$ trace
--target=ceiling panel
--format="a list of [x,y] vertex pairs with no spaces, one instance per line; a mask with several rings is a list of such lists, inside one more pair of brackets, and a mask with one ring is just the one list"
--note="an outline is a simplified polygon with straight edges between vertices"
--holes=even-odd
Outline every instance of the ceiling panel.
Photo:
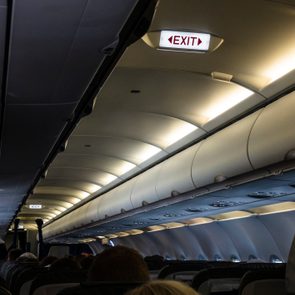
[[[22,201],[29,194],[37,176],[44,168],[44,164],[65,127],[72,124],[73,113],[95,74],[99,71],[106,57],[105,48],[118,46],[118,37],[127,19],[137,3],[137,0],[126,0],[123,5],[118,5],[116,0],[100,1],[92,1],[82,0],[72,1],[46,0],[42,1],[26,0],[4,1],[0,0],[0,64],[3,70],[3,56],[6,33],[10,43],[5,56],[8,67],[5,79],[5,86],[0,87],[6,92],[0,103],[3,127],[1,142],[0,165],[0,189],[6,197],[17,193]],[[4,221],[0,216],[0,223],[4,225],[0,229],[0,236],[5,233],[3,229],[8,226],[18,209],[20,202],[12,198],[0,200],[3,206],[15,208]],[[10,31],[6,31],[6,12],[10,13]],[[109,66],[116,55],[108,58]],[[0,81],[2,81],[2,70],[1,70]],[[6,10],[6,2],[10,9]],[[70,195],[76,203],[76,198]]]
[[[67,187],[67,194],[74,188],[84,190],[87,183],[103,186],[92,193],[92,197],[116,185],[122,180],[133,176],[155,162],[165,158],[178,149],[195,141],[213,130],[220,128],[269,98],[260,94],[261,90],[292,70],[295,66],[290,54],[295,52],[295,33],[289,28],[295,28],[294,10],[289,6],[261,0],[254,0],[239,2],[232,0],[219,1],[210,0],[206,1],[196,0],[178,1],[161,0],[149,31],[171,29],[207,32],[224,38],[224,43],[214,52],[203,54],[163,51],[152,48],[140,40],[129,46],[116,67],[97,96],[96,103],[92,113],[81,120],[68,140],[68,146],[64,153],[59,154],[50,166],[46,178],[40,182],[38,187]],[[213,71],[234,75],[230,83],[210,78]],[[238,196],[234,202],[239,202],[246,199]],[[205,202],[201,206],[205,211],[209,204]],[[254,201],[249,197],[248,202]]]

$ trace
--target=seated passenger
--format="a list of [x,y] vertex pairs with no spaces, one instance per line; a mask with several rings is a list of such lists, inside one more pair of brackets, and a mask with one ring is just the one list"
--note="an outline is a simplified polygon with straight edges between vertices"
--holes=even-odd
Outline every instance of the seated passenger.
[[11,249],[8,253],[7,261],[15,261],[19,256],[23,254],[23,251],[21,249],[15,248],[13,249]]
[[197,295],[200,293],[198,293],[193,289],[184,283],[178,281],[162,280],[154,280],[156,281],[151,281],[133,290],[129,291],[126,295]]
[[80,265],[83,270],[89,270],[92,265],[92,264],[95,259],[95,257],[91,255],[89,256],[84,256],[80,261]]
[[22,254],[16,259],[17,262],[22,263],[38,263],[38,259],[33,253],[29,252],[26,252]]
[[88,277],[88,281],[103,281],[140,282],[144,282],[149,280],[149,272],[146,264],[143,258],[136,250],[132,249],[122,246],[114,246],[116,247],[109,248],[105,250],[101,253],[96,256],[91,267],[89,271]]
[[45,257],[41,260],[40,265],[42,267],[50,267],[52,263],[54,263],[58,258],[54,256],[47,256]]
[[78,263],[69,257],[66,257],[58,259],[51,264],[50,269],[52,271],[78,271],[80,268]]
[[11,249],[8,253],[7,260],[6,262],[2,264],[0,272],[0,277],[6,280],[7,276],[7,275],[12,268],[17,264],[16,259],[24,252],[20,249],[14,248],[16,249]]

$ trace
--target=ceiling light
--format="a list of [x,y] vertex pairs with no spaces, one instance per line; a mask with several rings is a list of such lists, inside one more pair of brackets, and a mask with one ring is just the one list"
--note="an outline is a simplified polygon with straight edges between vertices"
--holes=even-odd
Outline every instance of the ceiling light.
[[136,167],[136,165],[130,162],[126,161],[122,161],[122,163],[116,167],[118,170],[120,175],[122,175],[126,173]]
[[232,211],[230,212],[223,213],[216,215],[210,217],[214,219],[214,220],[221,221],[231,220],[235,219],[239,219],[251,216],[253,215],[252,213],[245,211]]
[[248,211],[255,213],[255,214],[264,215],[278,213],[284,212],[291,211],[295,210],[295,202],[281,202],[283,203],[279,203],[253,208],[250,210]]
[[167,229],[163,226],[161,225],[152,225],[154,226],[150,226],[145,229],[147,232],[154,232],[163,230]]
[[105,174],[101,179],[100,177],[100,182],[104,185],[106,185],[110,183],[116,179],[118,178],[118,177],[114,175],[109,173],[105,173]]
[[137,155],[136,155],[140,162],[141,163],[149,159],[158,153],[162,151],[161,149],[155,146],[148,144],[147,144],[142,147],[142,148],[138,153]]
[[81,197],[83,199],[87,198],[90,194],[90,193],[84,191],[80,191],[82,192],[79,192],[79,197]]
[[185,226],[185,224],[178,222],[169,222],[171,223],[166,223],[161,225],[163,226],[167,229],[171,229],[183,227]]
[[210,218],[202,217],[198,217],[200,218],[194,218],[189,220],[181,221],[185,224],[189,226],[191,226],[203,224],[210,223],[214,221]]
[[88,184],[87,187],[87,191],[91,194],[95,192],[96,192],[101,189],[101,186],[94,184]]
[[270,83],[276,80],[277,80],[290,72],[295,69],[295,54],[294,43],[293,46],[289,46],[289,48],[293,48],[287,53],[283,53],[285,54],[280,53],[279,55],[280,55],[278,59],[277,60],[274,56],[272,59],[272,63],[273,63],[264,73],[264,75],[268,77],[270,81],[269,80]]
[[178,141],[183,138],[187,135],[198,129],[198,127],[190,123],[182,121],[178,126],[173,128],[173,130],[171,130],[171,132],[165,134],[164,137],[165,145],[166,143],[167,147]]
[[29,204],[29,209],[42,209],[43,208],[42,204]]
[[135,229],[131,229],[133,230],[129,230],[125,231],[127,232],[131,235],[136,235],[144,233],[144,231],[143,230]]
[[239,86],[237,86],[235,91],[232,91],[232,93],[223,97],[206,111],[205,114],[209,121],[219,116],[236,105],[248,98],[252,95],[254,94],[254,92],[246,88]]

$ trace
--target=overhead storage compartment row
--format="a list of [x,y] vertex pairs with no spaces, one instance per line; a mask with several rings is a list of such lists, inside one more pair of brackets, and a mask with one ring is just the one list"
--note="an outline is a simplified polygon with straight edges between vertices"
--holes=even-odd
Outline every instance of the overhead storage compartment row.
[[282,161],[294,154],[295,146],[295,135],[294,131],[295,119],[293,112],[295,108],[295,92],[292,92],[279,100],[235,123],[191,147],[157,165],[70,213],[48,225],[44,229],[44,237],[46,238],[72,230],[76,227],[80,227],[154,202],[226,179],[235,176]]

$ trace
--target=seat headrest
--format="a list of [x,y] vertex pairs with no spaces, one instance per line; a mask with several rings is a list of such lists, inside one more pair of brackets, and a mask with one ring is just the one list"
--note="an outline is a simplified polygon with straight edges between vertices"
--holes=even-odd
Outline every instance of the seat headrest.
[[51,246],[49,251],[48,256],[54,256],[58,258],[62,258],[70,255],[70,251],[69,246],[63,245],[59,245],[61,246]]

